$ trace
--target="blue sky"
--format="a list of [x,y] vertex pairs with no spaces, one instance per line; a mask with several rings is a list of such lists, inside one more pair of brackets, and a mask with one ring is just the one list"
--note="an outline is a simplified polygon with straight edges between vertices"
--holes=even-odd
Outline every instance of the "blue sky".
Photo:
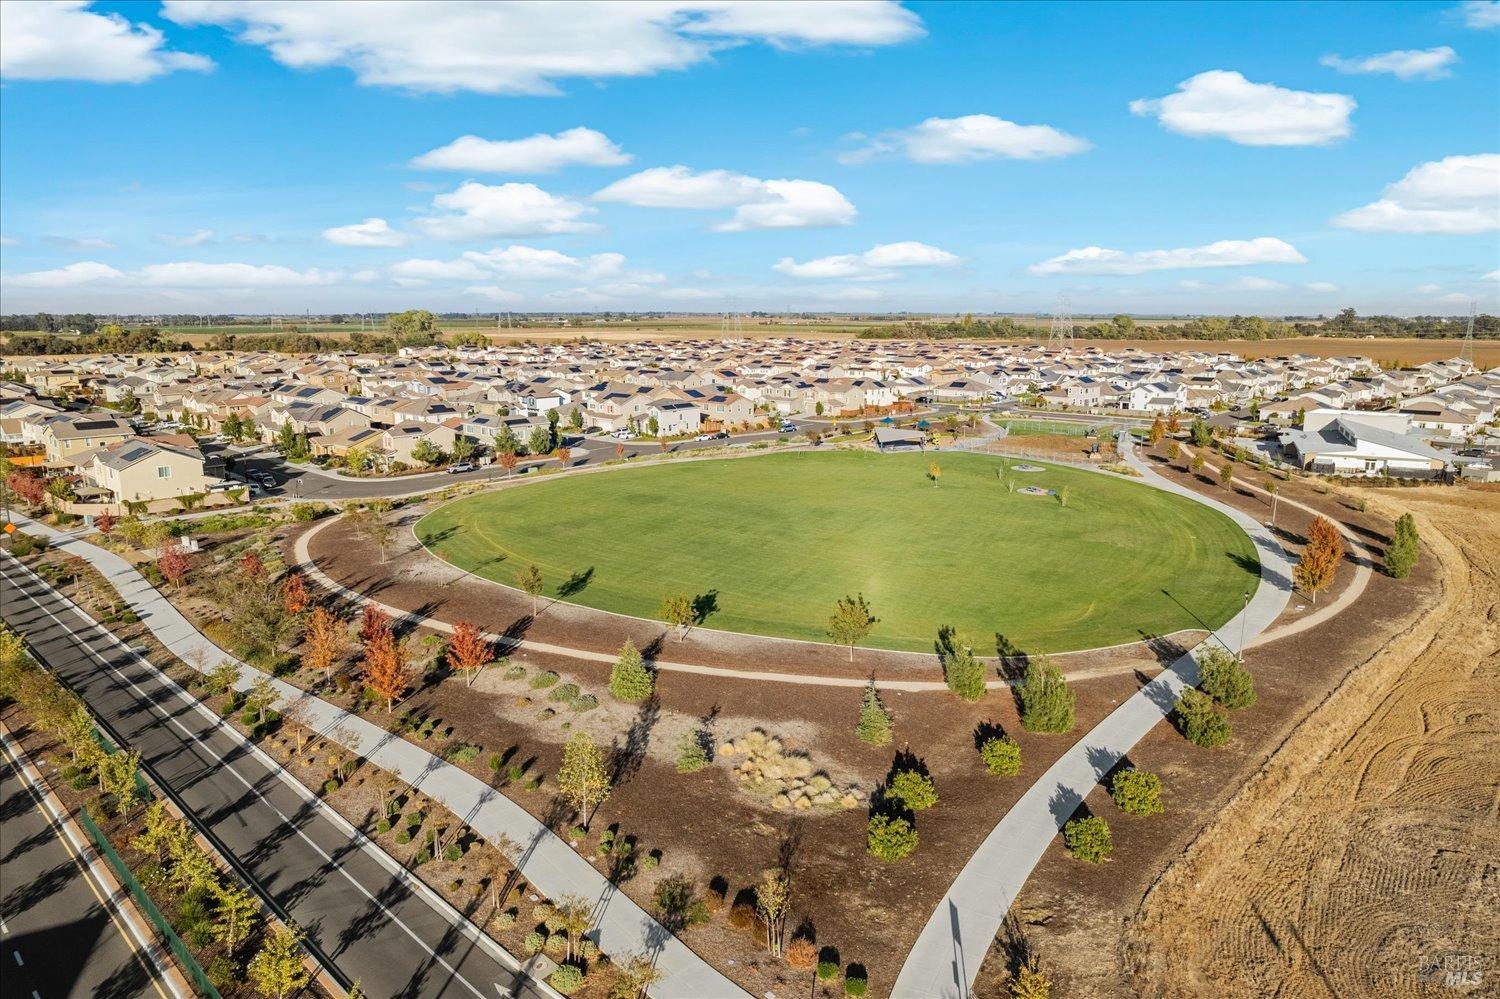
[[685,3],[547,5],[264,2],[58,3],[0,3],[0,296],[4,310],[315,312],[426,307],[445,311],[641,309],[1047,311],[1065,297],[1076,312],[1318,314],[1351,305],[1363,312],[1455,313],[1498,306],[1500,277],[1500,4],[1480,3],[1199,4]]

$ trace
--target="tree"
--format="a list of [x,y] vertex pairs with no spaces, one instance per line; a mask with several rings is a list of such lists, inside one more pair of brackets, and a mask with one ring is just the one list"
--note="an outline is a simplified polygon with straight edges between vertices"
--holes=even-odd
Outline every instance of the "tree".
[[114,795],[117,816],[127,816],[142,797],[139,782],[141,755],[139,750],[126,751],[118,750],[103,755],[98,759],[97,768],[101,793]]
[[1190,459],[1189,464],[1191,471],[1196,474],[1201,472],[1205,465],[1205,457],[1200,453],[1193,453]]
[[538,426],[532,429],[527,439],[527,451],[533,455],[543,455],[549,453],[552,449],[552,438],[546,427]]
[[191,558],[181,543],[174,540],[164,545],[159,551],[158,566],[163,578],[174,586],[179,586],[191,568]]
[[108,511],[104,511],[95,518],[95,527],[102,536],[108,537],[113,531],[117,523],[117,521],[113,514]]
[[678,630],[679,642],[683,640],[696,622],[696,612],[692,601],[686,593],[677,593],[664,596],[659,611],[659,616],[670,626]]
[[217,696],[225,694],[232,690],[239,677],[239,667],[233,662],[227,659],[221,661],[207,673],[206,682],[209,693],[213,696]]
[[281,591],[283,604],[287,612],[292,615],[300,614],[308,606],[309,598],[304,576],[299,572],[293,572],[287,576],[283,582]]
[[33,507],[39,507],[44,503],[46,495],[46,489],[41,479],[32,473],[17,470],[10,472],[7,478],[7,485],[12,493]]
[[940,631],[938,646],[945,681],[952,692],[963,701],[973,702],[981,699],[986,692],[985,667],[975,656],[970,645],[953,641],[952,630],[946,628]]
[[894,774],[888,782],[885,793],[889,799],[901,802],[904,807],[914,812],[925,810],[937,804],[938,796],[933,782],[930,776],[918,770],[908,769]]
[[676,767],[677,773],[696,773],[707,767],[710,761],[708,750],[705,746],[707,735],[702,729],[696,729],[683,733],[679,740]]
[[394,336],[400,340],[420,342],[430,341],[436,332],[436,317],[429,310],[408,310],[390,315],[387,319],[387,327]]
[[505,471],[508,478],[518,464],[518,456],[514,450],[500,452],[497,459],[498,462]]
[[1195,447],[1204,448],[1211,446],[1212,442],[1212,431],[1204,420],[1199,416],[1195,416],[1190,427],[1190,440]]
[[265,572],[264,564],[258,553],[252,549],[247,549],[238,561],[237,566],[241,575],[248,580],[256,580]]
[[942,472],[940,465],[935,461],[929,463],[928,467],[927,476],[932,482],[935,488],[939,485]]
[[297,446],[296,430],[289,418],[281,424],[277,433],[276,446],[284,455],[290,456]]
[[452,450],[452,456],[455,462],[466,462],[476,453],[477,445],[471,438],[461,435],[456,435]]
[[394,701],[402,697],[408,689],[408,679],[404,666],[401,648],[391,631],[387,628],[376,633],[367,644],[363,660],[363,671],[366,684],[379,696],[386,700],[388,713],[393,710]]
[[625,448],[623,442],[617,442],[614,450],[615,460],[619,461],[624,459],[625,453]]
[[1057,734],[1070,731],[1074,724],[1075,695],[1067,686],[1060,670],[1044,657],[1034,656],[1028,662],[1023,680],[1017,691],[1021,705],[1020,716],[1023,727],[1028,731]]
[[421,464],[430,466],[440,463],[445,457],[444,452],[431,441],[423,438],[413,446],[411,453],[413,459]]
[[1148,440],[1151,445],[1155,445],[1161,441],[1165,435],[1165,426],[1159,414],[1154,419],[1148,432]]
[[1081,860],[1091,863],[1101,863],[1112,850],[1112,837],[1107,821],[1101,817],[1089,816],[1071,820],[1064,826],[1063,835],[1065,845],[1071,854]]
[[648,419],[648,425],[649,435],[654,437],[659,435],[660,423],[658,419],[654,414]]
[[345,453],[344,460],[345,467],[354,474],[361,474],[370,468],[374,458],[368,449],[357,446],[351,448]]
[[246,706],[252,708],[257,712],[258,724],[264,724],[266,720],[266,712],[274,707],[280,698],[280,694],[271,678],[261,674],[252,684],[247,696]]
[[569,428],[575,432],[583,430],[585,423],[581,410],[575,406],[571,411],[569,418]]
[[630,703],[639,703],[650,696],[654,687],[654,677],[646,666],[640,653],[628,638],[611,670],[609,685],[610,691],[617,699]]
[[449,666],[465,676],[467,686],[472,686],[479,673],[493,660],[493,651],[490,643],[484,639],[476,625],[466,621],[455,622],[453,636],[447,647],[446,659]]
[[867,827],[867,851],[880,860],[891,862],[905,858],[915,850],[918,844],[918,834],[910,822],[903,817],[877,814],[869,819]]
[[266,999],[284,999],[306,986],[312,977],[304,965],[300,943],[300,933],[295,927],[277,928],[266,941],[263,947],[250,961],[246,970],[252,986]]
[[217,600],[225,613],[225,627],[242,647],[242,655],[268,657],[273,668],[285,654],[295,643],[302,629],[302,620],[288,610],[282,587],[264,573],[257,578],[221,578],[215,588]]
[[391,628],[390,618],[387,613],[374,603],[366,603],[363,608],[358,636],[360,641],[368,646],[382,632],[389,632]]
[[348,515],[355,532],[379,548],[381,564],[386,564],[387,550],[393,535],[393,529],[386,521],[381,512],[370,507],[361,507]]
[[773,957],[781,957],[785,923],[790,910],[791,894],[790,878],[784,870],[772,869],[764,872],[760,884],[755,887],[756,909],[766,931],[766,945]]
[[571,452],[569,448],[565,447],[559,447],[554,450],[554,455],[561,467],[565,468],[569,466],[571,458]]
[[226,945],[228,950],[233,951],[250,936],[259,917],[259,906],[253,894],[238,885],[221,883],[212,890],[214,902],[214,920],[209,929],[211,936]]
[[1334,581],[1338,566],[1344,555],[1343,539],[1337,528],[1327,518],[1319,516],[1314,519],[1309,529],[1307,542],[1293,573],[1296,585],[1305,592],[1311,595],[1315,604],[1318,591],[1327,587]]
[[829,637],[837,644],[847,646],[849,654],[849,661],[853,662],[853,650],[872,630],[878,619],[871,614],[869,606],[862,594],[847,596],[837,601],[834,612],[828,620],[826,631]]
[[1384,568],[1392,578],[1403,579],[1408,577],[1418,561],[1420,552],[1418,530],[1414,519],[1410,513],[1404,513],[1397,519],[1391,539],[1387,546],[1384,556]]
[[1161,778],[1156,774],[1134,768],[1127,768],[1116,773],[1111,780],[1110,793],[1116,805],[1127,814],[1145,816],[1161,813],[1164,809],[1161,800]]
[[601,752],[588,732],[576,731],[565,745],[563,760],[557,778],[559,788],[563,795],[581,815],[586,829],[595,808],[607,799],[611,793],[612,783]]
[[567,941],[566,959],[570,960],[575,956],[577,943],[591,927],[593,922],[592,907],[588,901],[578,896],[568,895],[558,900],[546,922],[548,929],[553,932],[561,932]]
[[1169,461],[1176,461],[1180,456],[1181,452],[1181,448],[1179,444],[1176,440],[1171,440],[1168,445],[1167,454]]
[[493,445],[497,454],[504,455],[514,455],[521,449],[521,442],[513,430],[508,426],[504,426],[496,436]]
[[1185,737],[1194,744],[1204,748],[1213,748],[1223,745],[1230,737],[1230,728],[1228,720],[1215,706],[1212,698],[1198,690],[1190,688],[1185,690],[1173,707],[1173,721]]
[[543,590],[543,579],[539,567],[532,563],[525,569],[518,572],[516,578],[517,586],[530,596],[533,602],[533,618],[537,615],[539,598]]
[[1201,689],[1218,703],[1229,710],[1236,710],[1254,705],[1257,699],[1251,676],[1241,660],[1224,649],[1212,648],[1199,657]]
[[646,999],[651,987],[661,982],[666,974],[649,955],[633,953],[615,962],[616,972],[611,992],[611,999]]
[[986,739],[979,747],[979,754],[990,774],[1003,777],[1016,776],[1020,771],[1022,759],[1021,748],[1015,740],[1007,736],[997,735]]
[[1225,461],[1220,470],[1219,481],[1221,485],[1227,488],[1231,486],[1234,476],[1234,470],[1233,466],[1230,462]]
[[1021,966],[1011,986],[1011,999],[1050,999],[1051,981],[1050,976],[1028,964]]
[[868,745],[879,746],[890,744],[893,737],[891,716],[882,703],[876,685],[872,682],[865,687],[862,699],[856,731],[860,740]]

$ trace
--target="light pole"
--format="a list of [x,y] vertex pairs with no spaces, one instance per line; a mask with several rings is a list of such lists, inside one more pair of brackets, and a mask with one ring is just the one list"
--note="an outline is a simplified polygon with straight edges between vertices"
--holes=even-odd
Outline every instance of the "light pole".
[[1238,648],[1239,658],[1243,660],[1245,651],[1246,631],[1246,626],[1248,614],[1248,602],[1250,598],[1249,590],[1245,590],[1243,594],[1243,601],[1241,619],[1241,629],[1240,642]]

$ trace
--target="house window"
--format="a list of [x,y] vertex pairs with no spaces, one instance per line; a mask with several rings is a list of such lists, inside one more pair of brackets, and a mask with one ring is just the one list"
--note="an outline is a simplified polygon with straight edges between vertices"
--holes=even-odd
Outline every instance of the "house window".
[[170,466],[158,466],[156,470],[158,478],[163,479],[170,478],[171,474],[171,470]]

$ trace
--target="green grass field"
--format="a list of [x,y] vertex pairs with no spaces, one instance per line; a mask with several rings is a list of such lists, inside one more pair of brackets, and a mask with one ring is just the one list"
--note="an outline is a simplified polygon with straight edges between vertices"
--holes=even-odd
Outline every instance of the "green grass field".
[[[1244,591],[1255,587],[1259,567],[1250,541],[1230,520],[1204,506],[1121,478],[1052,466],[1039,473],[1008,473],[1016,484],[1068,489],[1068,502],[1008,492],[997,475],[1000,458],[964,453],[880,455],[866,452],[782,453],[748,459],[653,465],[555,479],[461,499],[427,514],[417,525],[418,537],[454,565],[508,585],[530,563],[540,566],[550,595],[588,606],[643,617],[656,617],[663,595],[682,591],[715,607],[702,624],[726,630],[826,642],[825,623],[837,598],[862,591],[879,620],[867,644],[888,649],[930,651],[939,628],[948,624],[982,654],[993,655],[997,632],[1027,651],[1054,651],[1119,643],[1180,629],[1217,626],[1238,611]],[[937,488],[927,477],[929,459],[941,465]]]

